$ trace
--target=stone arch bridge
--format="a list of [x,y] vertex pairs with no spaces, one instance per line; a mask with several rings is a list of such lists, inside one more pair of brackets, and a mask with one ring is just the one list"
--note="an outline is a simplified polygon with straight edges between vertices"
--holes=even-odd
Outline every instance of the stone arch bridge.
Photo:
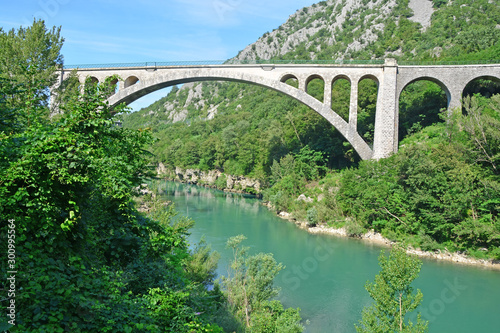
[[[460,107],[462,94],[467,84],[476,79],[481,78],[500,80],[500,64],[476,65],[409,65],[399,66],[394,59],[386,59],[385,62],[366,64],[326,64],[314,63],[274,64],[270,63],[242,64],[222,64],[200,65],[193,63],[180,65],[149,63],[142,65],[126,65],[88,66],[84,68],[66,68],[61,71],[59,85],[75,69],[81,83],[89,78],[95,82],[104,82],[107,78],[117,75],[121,80],[115,82],[119,89],[108,99],[112,107],[122,103],[128,104],[152,92],[169,86],[197,81],[220,80],[244,82],[269,88],[292,97],[306,105],[328,120],[352,145],[362,159],[378,159],[387,157],[396,152],[398,147],[398,126],[399,98],[402,91],[408,84],[423,79],[435,82],[444,90],[447,96],[449,109]],[[373,79],[378,84],[373,148],[357,132],[358,96],[358,83],[365,78]],[[332,96],[332,84],[339,78],[347,79],[351,84],[349,119],[347,122],[331,108]],[[320,78],[325,82],[324,100],[320,101],[306,93],[309,81]],[[298,88],[292,87],[284,82],[291,78],[298,80]]]

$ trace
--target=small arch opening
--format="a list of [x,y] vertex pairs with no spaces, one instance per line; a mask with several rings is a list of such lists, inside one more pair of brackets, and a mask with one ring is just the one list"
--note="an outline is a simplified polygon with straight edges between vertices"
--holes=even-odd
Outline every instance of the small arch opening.
[[114,75],[115,76],[111,76],[105,79],[106,91],[107,89],[108,96],[111,96],[118,92],[119,88],[119,80],[118,76]]
[[281,78],[280,82],[285,83],[295,88],[299,88],[299,81],[298,79],[295,75],[291,74],[286,74]]
[[86,78],[85,83],[86,84],[98,85],[99,84],[99,80],[96,77],[90,76]]
[[139,78],[138,78],[135,76],[129,76],[124,82],[124,88],[127,88],[139,82]]
[[340,116],[347,122],[349,121],[349,114],[351,94],[351,83],[348,77],[341,76],[334,79],[332,83],[332,102],[331,109],[335,112]]
[[324,92],[325,82],[323,78],[321,76],[317,75],[312,75],[307,79],[306,84],[306,93],[307,93],[318,100],[322,102],[324,102]]
[[87,93],[92,90],[99,85],[99,80],[95,77],[91,76],[87,76],[84,83],[84,93]]
[[369,145],[373,144],[375,124],[375,118],[377,103],[379,84],[377,78],[372,76],[365,76],[359,81],[358,88],[358,111],[357,126],[359,134],[362,136]]

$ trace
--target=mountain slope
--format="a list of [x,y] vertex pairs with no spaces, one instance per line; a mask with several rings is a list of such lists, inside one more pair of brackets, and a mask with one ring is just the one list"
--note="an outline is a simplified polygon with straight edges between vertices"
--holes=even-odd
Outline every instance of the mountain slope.
[[[248,60],[282,58],[288,59],[291,57],[303,59],[341,59],[346,58],[349,51],[359,51],[378,38],[376,34],[384,30],[386,20],[392,14],[396,4],[395,0],[385,1],[381,0],[375,1],[339,1],[331,0],[321,2],[310,7],[303,8],[290,16],[286,23],[273,31],[266,33],[254,43],[247,47],[239,53],[236,59],[241,60]],[[346,33],[351,26],[355,27],[352,32],[358,31],[359,37],[348,42],[344,43]],[[364,30],[365,26],[370,28]]]
[[[161,141],[153,148],[158,160],[166,161],[173,166],[197,166],[203,168],[220,168],[232,173],[257,175],[266,178],[274,161],[291,152],[297,153],[306,145],[316,151],[323,152],[328,167],[342,167],[356,161],[357,157],[350,146],[324,119],[293,100],[262,88],[243,84],[223,82],[190,83],[172,90],[170,94],[147,108],[125,117],[124,124],[130,127],[153,127]],[[302,9],[291,15],[285,23],[273,31],[267,33],[239,53],[232,61],[267,59],[329,60],[342,59],[378,59],[392,56],[400,60],[483,60],[500,59],[500,7],[498,1],[384,0],[328,0]],[[420,81],[404,91],[400,103],[400,137],[439,120],[439,110],[446,105],[446,97],[437,85]],[[369,144],[372,139],[377,85],[372,82],[361,82],[359,101],[359,131]],[[349,83],[340,81],[333,86],[334,98],[332,109],[346,119],[349,102]],[[317,99],[322,99],[323,82],[315,79],[307,89]],[[265,143],[244,137],[266,139]],[[213,152],[208,156],[203,157],[206,151]],[[268,124],[274,124],[275,132]]]

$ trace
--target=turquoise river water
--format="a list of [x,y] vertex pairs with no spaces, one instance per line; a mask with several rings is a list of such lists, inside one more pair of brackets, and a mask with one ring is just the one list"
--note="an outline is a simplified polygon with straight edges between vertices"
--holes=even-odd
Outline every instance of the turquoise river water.
[[[377,258],[383,248],[355,240],[326,235],[314,235],[298,228],[292,223],[282,220],[266,208],[256,199],[190,185],[167,182],[166,199],[172,201],[180,214],[190,217],[196,222],[189,240],[191,244],[197,243],[203,236],[221,256],[218,272],[224,276],[230,257],[230,252],[225,247],[226,239],[243,233],[247,238],[243,245],[249,246],[252,254],[260,252],[273,253],[276,260],[287,267],[277,275],[275,282],[281,289],[280,299],[285,306],[300,308],[307,332],[355,332],[354,324],[360,319],[363,307],[370,304],[371,300],[364,287],[367,280],[372,281],[379,270]],[[425,299],[419,309],[424,319],[429,320],[429,332],[500,332],[500,272],[486,269],[430,260],[424,260],[420,274],[413,286],[422,290]]]

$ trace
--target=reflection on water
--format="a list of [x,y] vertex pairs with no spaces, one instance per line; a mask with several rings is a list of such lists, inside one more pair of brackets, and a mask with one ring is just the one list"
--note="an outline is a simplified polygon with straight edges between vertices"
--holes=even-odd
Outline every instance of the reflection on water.
[[195,211],[202,212],[210,212],[213,208],[212,202],[215,200],[223,200],[229,206],[237,206],[246,213],[253,214],[257,214],[260,210],[262,208],[260,203],[254,196],[250,195],[226,192],[221,191],[189,184],[173,183],[165,188],[165,192],[168,197],[183,198],[191,203],[196,203],[195,205],[191,204],[189,205],[194,207]]

